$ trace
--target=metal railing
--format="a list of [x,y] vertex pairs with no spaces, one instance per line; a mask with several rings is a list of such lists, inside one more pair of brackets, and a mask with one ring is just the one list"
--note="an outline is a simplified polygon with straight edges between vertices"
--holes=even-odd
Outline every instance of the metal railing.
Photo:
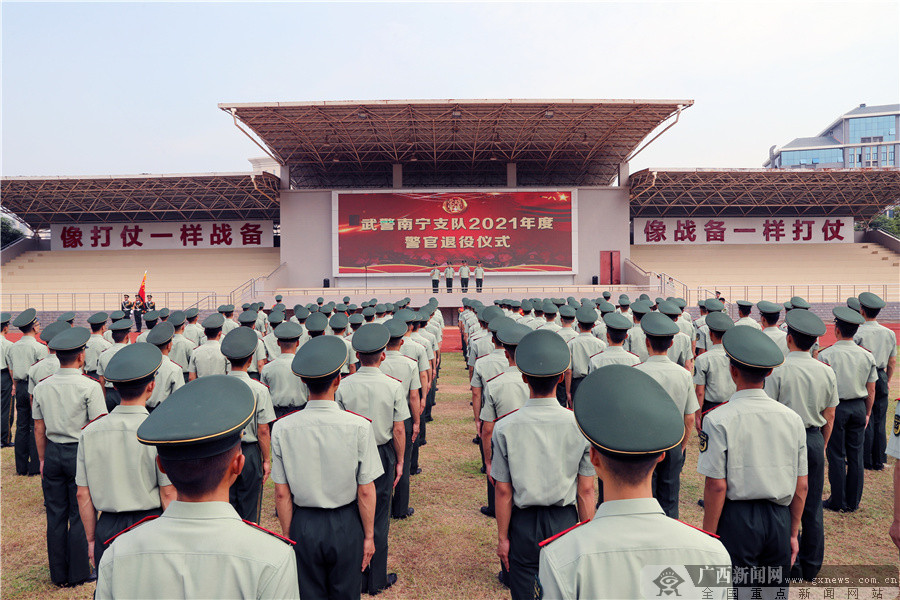
[[236,305],[241,304],[247,300],[252,300],[266,293],[267,288],[263,287],[266,282],[288,264],[282,263],[267,275],[250,279],[234,289],[229,294],[230,303]]
[[[0,304],[4,311],[19,311],[29,308],[34,308],[38,311],[108,311],[117,310],[122,300],[122,293],[118,291],[99,292],[47,293],[0,293]],[[209,291],[154,291],[154,300],[158,307],[168,307],[172,309],[182,309],[196,306],[202,310],[213,310],[221,303],[225,303],[229,295],[219,295]]]
[[[868,292],[874,293],[889,302],[900,302],[900,284],[892,283],[868,283],[866,284],[815,284],[716,286],[712,289],[719,291],[729,302],[746,299],[755,302],[762,299],[766,299],[771,301],[782,302],[794,296],[799,296],[812,303],[844,303],[849,296],[857,296],[861,293]],[[707,285],[691,290],[695,295],[694,300],[712,296]]]
[[[575,285],[535,286],[483,286],[481,295],[496,297],[512,295],[517,297],[531,295],[580,295],[595,297],[602,291],[609,291],[615,295],[622,293],[638,293],[658,294],[660,290],[659,284],[640,286],[642,285]],[[334,297],[338,296],[387,297],[407,295],[435,295],[440,298],[447,295],[445,287],[440,286],[438,294],[434,294],[431,286],[377,287],[357,288],[344,287],[328,288],[279,288],[278,293],[286,296],[313,296]],[[470,283],[467,294],[476,298],[475,286]],[[453,294],[463,294],[455,282]]]

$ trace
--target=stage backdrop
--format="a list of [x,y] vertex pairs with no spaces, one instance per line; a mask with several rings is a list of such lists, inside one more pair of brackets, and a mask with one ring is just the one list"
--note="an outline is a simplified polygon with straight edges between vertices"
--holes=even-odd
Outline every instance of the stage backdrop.
[[572,227],[576,206],[575,192],[571,190],[546,191],[458,192],[333,192],[334,252],[336,272],[343,275],[416,274],[429,273],[432,264],[450,262],[458,269],[461,260],[467,260],[471,269],[479,259],[487,271],[517,273],[573,273],[576,228]]

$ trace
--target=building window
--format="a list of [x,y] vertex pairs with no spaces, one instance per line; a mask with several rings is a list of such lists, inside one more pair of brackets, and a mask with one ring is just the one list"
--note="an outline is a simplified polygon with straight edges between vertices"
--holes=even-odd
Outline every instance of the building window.
[[849,139],[847,143],[863,143],[867,141],[892,141],[896,139],[895,131],[896,121],[896,116],[888,116],[853,118],[849,119]]
[[794,151],[785,151],[781,152],[781,167],[798,166],[806,166],[812,164],[843,164],[843,151],[839,148],[833,149],[804,150]]

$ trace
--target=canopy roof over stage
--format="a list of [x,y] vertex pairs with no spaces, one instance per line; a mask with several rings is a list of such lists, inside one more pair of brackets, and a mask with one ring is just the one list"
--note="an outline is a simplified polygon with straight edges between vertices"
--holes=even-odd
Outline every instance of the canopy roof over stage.
[[900,169],[896,168],[874,169],[646,169],[632,174],[629,179],[632,217],[727,216],[852,216],[859,219],[868,219],[887,207],[900,201]]
[[693,104],[693,100],[401,100],[358,102],[308,102],[222,103],[218,107],[234,116],[235,125],[248,127],[277,161],[290,167],[292,188],[332,187],[391,187],[393,164],[402,164],[404,187],[506,186],[506,163],[516,163],[518,186],[563,185],[609,185],[617,175],[618,165],[632,156],[642,141],[661,124]]
[[0,182],[3,208],[13,213],[34,229],[44,228],[55,222],[144,221],[258,219],[279,219],[279,177],[264,172],[259,174],[233,173],[104,176],[90,177],[6,177]]

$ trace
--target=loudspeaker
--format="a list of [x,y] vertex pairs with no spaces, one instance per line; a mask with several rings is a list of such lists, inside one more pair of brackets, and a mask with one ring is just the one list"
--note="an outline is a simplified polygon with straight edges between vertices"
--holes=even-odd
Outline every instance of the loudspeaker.
[[595,275],[596,276],[592,276],[592,285],[596,286],[599,285],[599,276]]
[[323,281],[323,288],[330,288],[330,280],[329,278],[325,278]]

